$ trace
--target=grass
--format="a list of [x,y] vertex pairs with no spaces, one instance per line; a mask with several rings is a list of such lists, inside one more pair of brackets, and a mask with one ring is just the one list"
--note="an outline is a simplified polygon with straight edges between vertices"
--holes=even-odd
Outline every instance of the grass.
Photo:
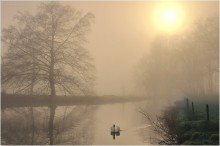
[[[195,111],[193,115],[191,103],[189,105],[189,109],[187,109],[187,104],[186,100],[180,101],[177,102],[175,106],[179,112],[179,116],[180,122],[179,130],[184,131],[184,133],[182,137],[182,141],[184,141],[180,144],[191,145],[218,145],[219,143],[219,105],[218,96],[214,97],[216,98],[211,98],[215,100],[209,100],[210,98],[208,97],[204,98],[204,97],[199,100],[199,98],[191,97],[193,98],[188,98],[190,102],[188,103],[193,102]],[[207,103],[209,106],[209,119],[211,120],[207,120],[206,105]]]
[[[156,119],[152,119],[147,113],[143,115],[149,120],[151,124],[153,129],[159,137],[159,144],[168,145],[178,145],[182,144],[187,145],[219,145],[219,101],[218,96],[195,97],[188,97],[188,103],[186,99],[178,101],[172,106],[168,107],[164,110],[160,116],[156,116]],[[209,121],[207,118],[207,112],[206,107],[207,103],[209,106]],[[194,111],[193,113],[192,103],[193,101],[194,107]]]

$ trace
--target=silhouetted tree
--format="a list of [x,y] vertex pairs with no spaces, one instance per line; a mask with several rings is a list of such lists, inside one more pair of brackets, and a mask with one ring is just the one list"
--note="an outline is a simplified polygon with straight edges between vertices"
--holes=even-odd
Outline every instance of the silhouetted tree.
[[177,56],[179,57],[178,62],[179,67],[182,68],[178,72],[178,74],[182,74],[182,82],[181,80],[182,87],[185,93],[190,94],[198,95],[205,94],[218,94],[218,57],[219,52],[218,51],[219,37],[218,30],[219,32],[218,21],[218,17],[214,16],[198,21],[193,29],[192,33],[188,34],[187,37],[181,39],[178,46],[178,52]]
[[7,54],[3,57],[4,63],[2,66],[2,82],[4,86],[10,87],[19,93],[25,91],[32,94],[35,91],[41,91],[54,97],[58,92],[72,94],[89,94],[94,80],[94,66],[92,63],[92,59],[87,51],[84,47],[84,43],[86,42],[86,35],[90,28],[91,22],[94,18],[93,14],[90,13],[82,14],[82,12],[68,6],[64,6],[56,2],[46,2],[41,4],[37,13],[33,15],[27,12],[23,13],[20,12],[15,18],[17,25],[3,29],[3,42],[7,48]]

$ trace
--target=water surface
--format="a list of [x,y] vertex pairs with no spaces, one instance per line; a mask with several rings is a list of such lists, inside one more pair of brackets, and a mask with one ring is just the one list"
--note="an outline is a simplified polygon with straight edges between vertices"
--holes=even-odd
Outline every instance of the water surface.
[[[37,107],[25,107],[7,108],[2,110],[2,120],[1,124],[2,136],[2,144],[18,144],[22,145],[41,144],[41,145],[48,144],[59,144],[63,145],[67,144],[71,145],[76,144],[134,144],[155,144],[155,135],[152,130],[150,125],[139,112],[140,108],[144,108],[153,114],[155,112],[159,111],[161,106],[154,106],[153,102],[147,102],[131,103],[133,102],[126,103],[122,103],[98,105],[85,105],[59,106]],[[110,127],[114,124],[121,127],[120,136],[116,136],[114,140],[110,132]]]

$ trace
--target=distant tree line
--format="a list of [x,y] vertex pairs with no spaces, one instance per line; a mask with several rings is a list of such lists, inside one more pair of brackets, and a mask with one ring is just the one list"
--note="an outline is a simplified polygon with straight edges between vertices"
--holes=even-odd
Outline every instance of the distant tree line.
[[185,34],[169,36],[160,36],[156,38],[148,52],[145,54],[136,67],[136,74],[135,74],[138,87],[144,91],[146,95],[153,97],[168,97],[179,95],[191,95],[195,96],[204,95],[211,95],[215,94],[218,95],[219,85],[219,25],[219,21],[218,16],[210,16],[212,17],[205,18],[198,21],[189,33]]
[[4,28],[2,32],[2,42],[7,51],[2,58],[2,87],[8,91],[19,94],[45,94],[53,96],[57,94],[80,95],[93,93],[94,75],[95,68],[93,64],[93,61],[87,49],[83,48],[86,41],[86,34],[89,32],[91,23],[94,19],[94,15],[91,13],[84,14],[80,11],[70,7],[62,5],[58,2],[42,2],[38,8],[38,12],[35,14],[19,12],[15,18],[15,25]]

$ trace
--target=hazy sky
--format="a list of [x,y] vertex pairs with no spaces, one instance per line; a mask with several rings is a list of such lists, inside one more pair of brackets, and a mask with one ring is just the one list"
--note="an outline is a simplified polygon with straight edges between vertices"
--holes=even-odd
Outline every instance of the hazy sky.
[[[84,2],[69,1],[61,3],[67,4],[84,11],[85,12],[91,12],[96,16],[95,22],[92,26],[92,30],[88,35],[88,41],[87,48],[90,52],[94,60],[97,70],[96,92],[100,95],[108,95],[106,94],[122,95],[122,90],[124,87],[125,94],[129,94],[133,92],[133,67],[147,50],[154,36],[161,33],[154,23],[154,12],[161,3],[152,1],[138,2],[118,2],[114,1]],[[182,11],[183,15],[181,16],[183,21],[181,29],[178,29],[179,33],[190,28],[195,20],[208,16],[214,13],[218,13],[218,7],[219,5],[217,1],[208,2],[204,1],[200,2],[196,1],[194,2],[187,1],[176,3]],[[40,2],[32,1],[23,1],[12,2],[3,1],[1,4],[1,23],[2,27],[6,27],[9,25],[14,23],[13,18],[17,11],[30,11],[34,13]],[[167,1],[163,2],[164,5]]]

